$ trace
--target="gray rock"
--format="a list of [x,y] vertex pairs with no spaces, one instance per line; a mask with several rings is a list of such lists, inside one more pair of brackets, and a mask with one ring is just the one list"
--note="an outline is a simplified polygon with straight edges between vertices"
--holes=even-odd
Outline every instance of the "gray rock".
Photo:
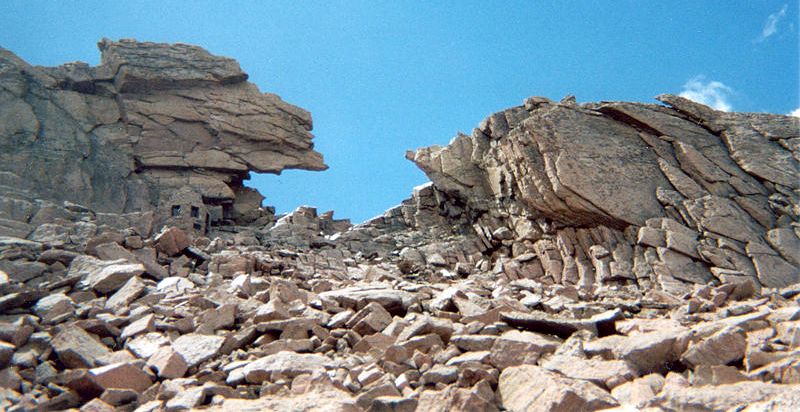
[[143,265],[129,262],[124,260],[105,261],[99,260],[89,256],[79,256],[73,260],[69,269],[68,276],[80,276],[81,280],[80,285],[87,288],[92,288],[103,294],[109,294],[119,289],[131,278],[140,275],[146,271]]
[[[117,42],[105,39],[97,44],[102,54],[100,65],[95,67],[73,63],[53,68],[30,66],[7,50],[0,50],[0,63],[4,68],[3,84],[8,86],[0,111],[0,172],[6,172],[26,183],[18,189],[30,191],[41,198],[82,204],[100,212],[123,213],[135,211],[159,211],[158,221],[171,220],[170,210],[159,210],[177,190],[187,185],[207,198],[223,198],[238,204],[236,211],[246,210],[245,203],[260,205],[239,182],[249,171],[278,172],[287,168],[322,170],[326,168],[321,155],[313,150],[310,113],[283,102],[278,96],[260,93],[233,59],[211,55],[200,47],[181,44],[160,44],[124,40]],[[27,232],[20,227],[15,233]]]
[[173,350],[181,356],[186,362],[189,367],[195,366],[211,358],[219,353],[226,339],[220,336],[206,335],[190,333],[181,336],[172,343]]

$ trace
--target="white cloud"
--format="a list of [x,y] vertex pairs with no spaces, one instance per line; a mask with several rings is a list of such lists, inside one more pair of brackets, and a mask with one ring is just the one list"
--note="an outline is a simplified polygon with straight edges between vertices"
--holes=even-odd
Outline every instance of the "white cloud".
[[726,111],[731,111],[732,107],[729,101],[730,94],[733,94],[733,89],[718,81],[705,81],[705,76],[696,76],[688,81],[683,85],[683,89],[679,95],[690,100],[709,106],[717,110]]
[[763,28],[761,34],[756,41],[760,42],[765,40],[769,37],[773,35],[777,32],[779,28],[778,26],[781,20],[785,17],[788,6],[785,3],[777,13],[773,13],[768,16]]
[[800,118],[800,107],[798,107],[798,108],[787,114],[790,116],[792,116]]

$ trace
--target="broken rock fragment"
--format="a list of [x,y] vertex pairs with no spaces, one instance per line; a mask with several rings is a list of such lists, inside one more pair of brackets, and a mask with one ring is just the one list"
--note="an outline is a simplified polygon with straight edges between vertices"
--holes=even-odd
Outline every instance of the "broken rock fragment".
[[173,350],[181,356],[186,362],[189,367],[193,367],[205,361],[218,354],[225,341],[225,337],[191,333],[181,336],[172,343]]
[[58,355],[60,361],[71,368],[91,368],[97,365],[97,360],[112,353],[108,348],[95,337],[76,326],[71,325],[63,327],[61,331],[53,337],[52,344],[54,349]]
[[284,351],[252,361],[245,366],[243,371],[246,381],[252,383],[260,383],[266,380],[274,381],[280,379],[290,379],[301,374],[312,373],[325,373],[326,367],[330,367],[334,364],[326,357],[314,354],[300,354]]
[[523,365],[506,368],[500,375],[497,392],[503,407],[510,411],[560,411],[597,410],[617,406],[618,402],[609,394],[593,384],[585,381],[566,378],[537,366],[529,365]]
[[148,375],[138,366],[132,363],[117,363],[92,369],[89,371],[94,377],[95,381],[104,389],[131,389],[138,393],[144,392],[152,383]]
[[125,260],[103,261],[87,256],[80,256],[72,261],[68,276],[78,275],[82,277],[81,284],[94,289],[100,293],[105,294],[111,293],[119,289],[131,278],[140,275],[145,272],[144,266],[137,263],[129,263]]

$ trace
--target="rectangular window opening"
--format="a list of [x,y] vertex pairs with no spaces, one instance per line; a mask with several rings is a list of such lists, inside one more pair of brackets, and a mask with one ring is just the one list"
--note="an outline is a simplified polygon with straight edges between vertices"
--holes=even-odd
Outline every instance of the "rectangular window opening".
[[181,210],[181,206],[179,205],[173,205],[171,209],[171,213],[172,217],[176,217],[180,215]]

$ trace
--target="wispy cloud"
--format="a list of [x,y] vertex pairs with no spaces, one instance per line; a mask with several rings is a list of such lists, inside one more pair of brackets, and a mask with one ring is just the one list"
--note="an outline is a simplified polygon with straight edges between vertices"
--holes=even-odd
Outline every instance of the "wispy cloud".
[[787,114],[790,116],[792,116],[800,118],[800,107],[798,107],[798,108]]
[[718,81],[706,81],[705,77],[701,75],[691,79],[684,84],[680,96],[711,107],[717,110],[726,111],[731,111],[732,106],[728,100],[733,93],[733,89]]
[[784,4],[779,11],[773,13],[768,16],[760,35],[756,40],[756,42],[761,42],[778,32],[780,23],[782,19],[786,16],[788,5]]

